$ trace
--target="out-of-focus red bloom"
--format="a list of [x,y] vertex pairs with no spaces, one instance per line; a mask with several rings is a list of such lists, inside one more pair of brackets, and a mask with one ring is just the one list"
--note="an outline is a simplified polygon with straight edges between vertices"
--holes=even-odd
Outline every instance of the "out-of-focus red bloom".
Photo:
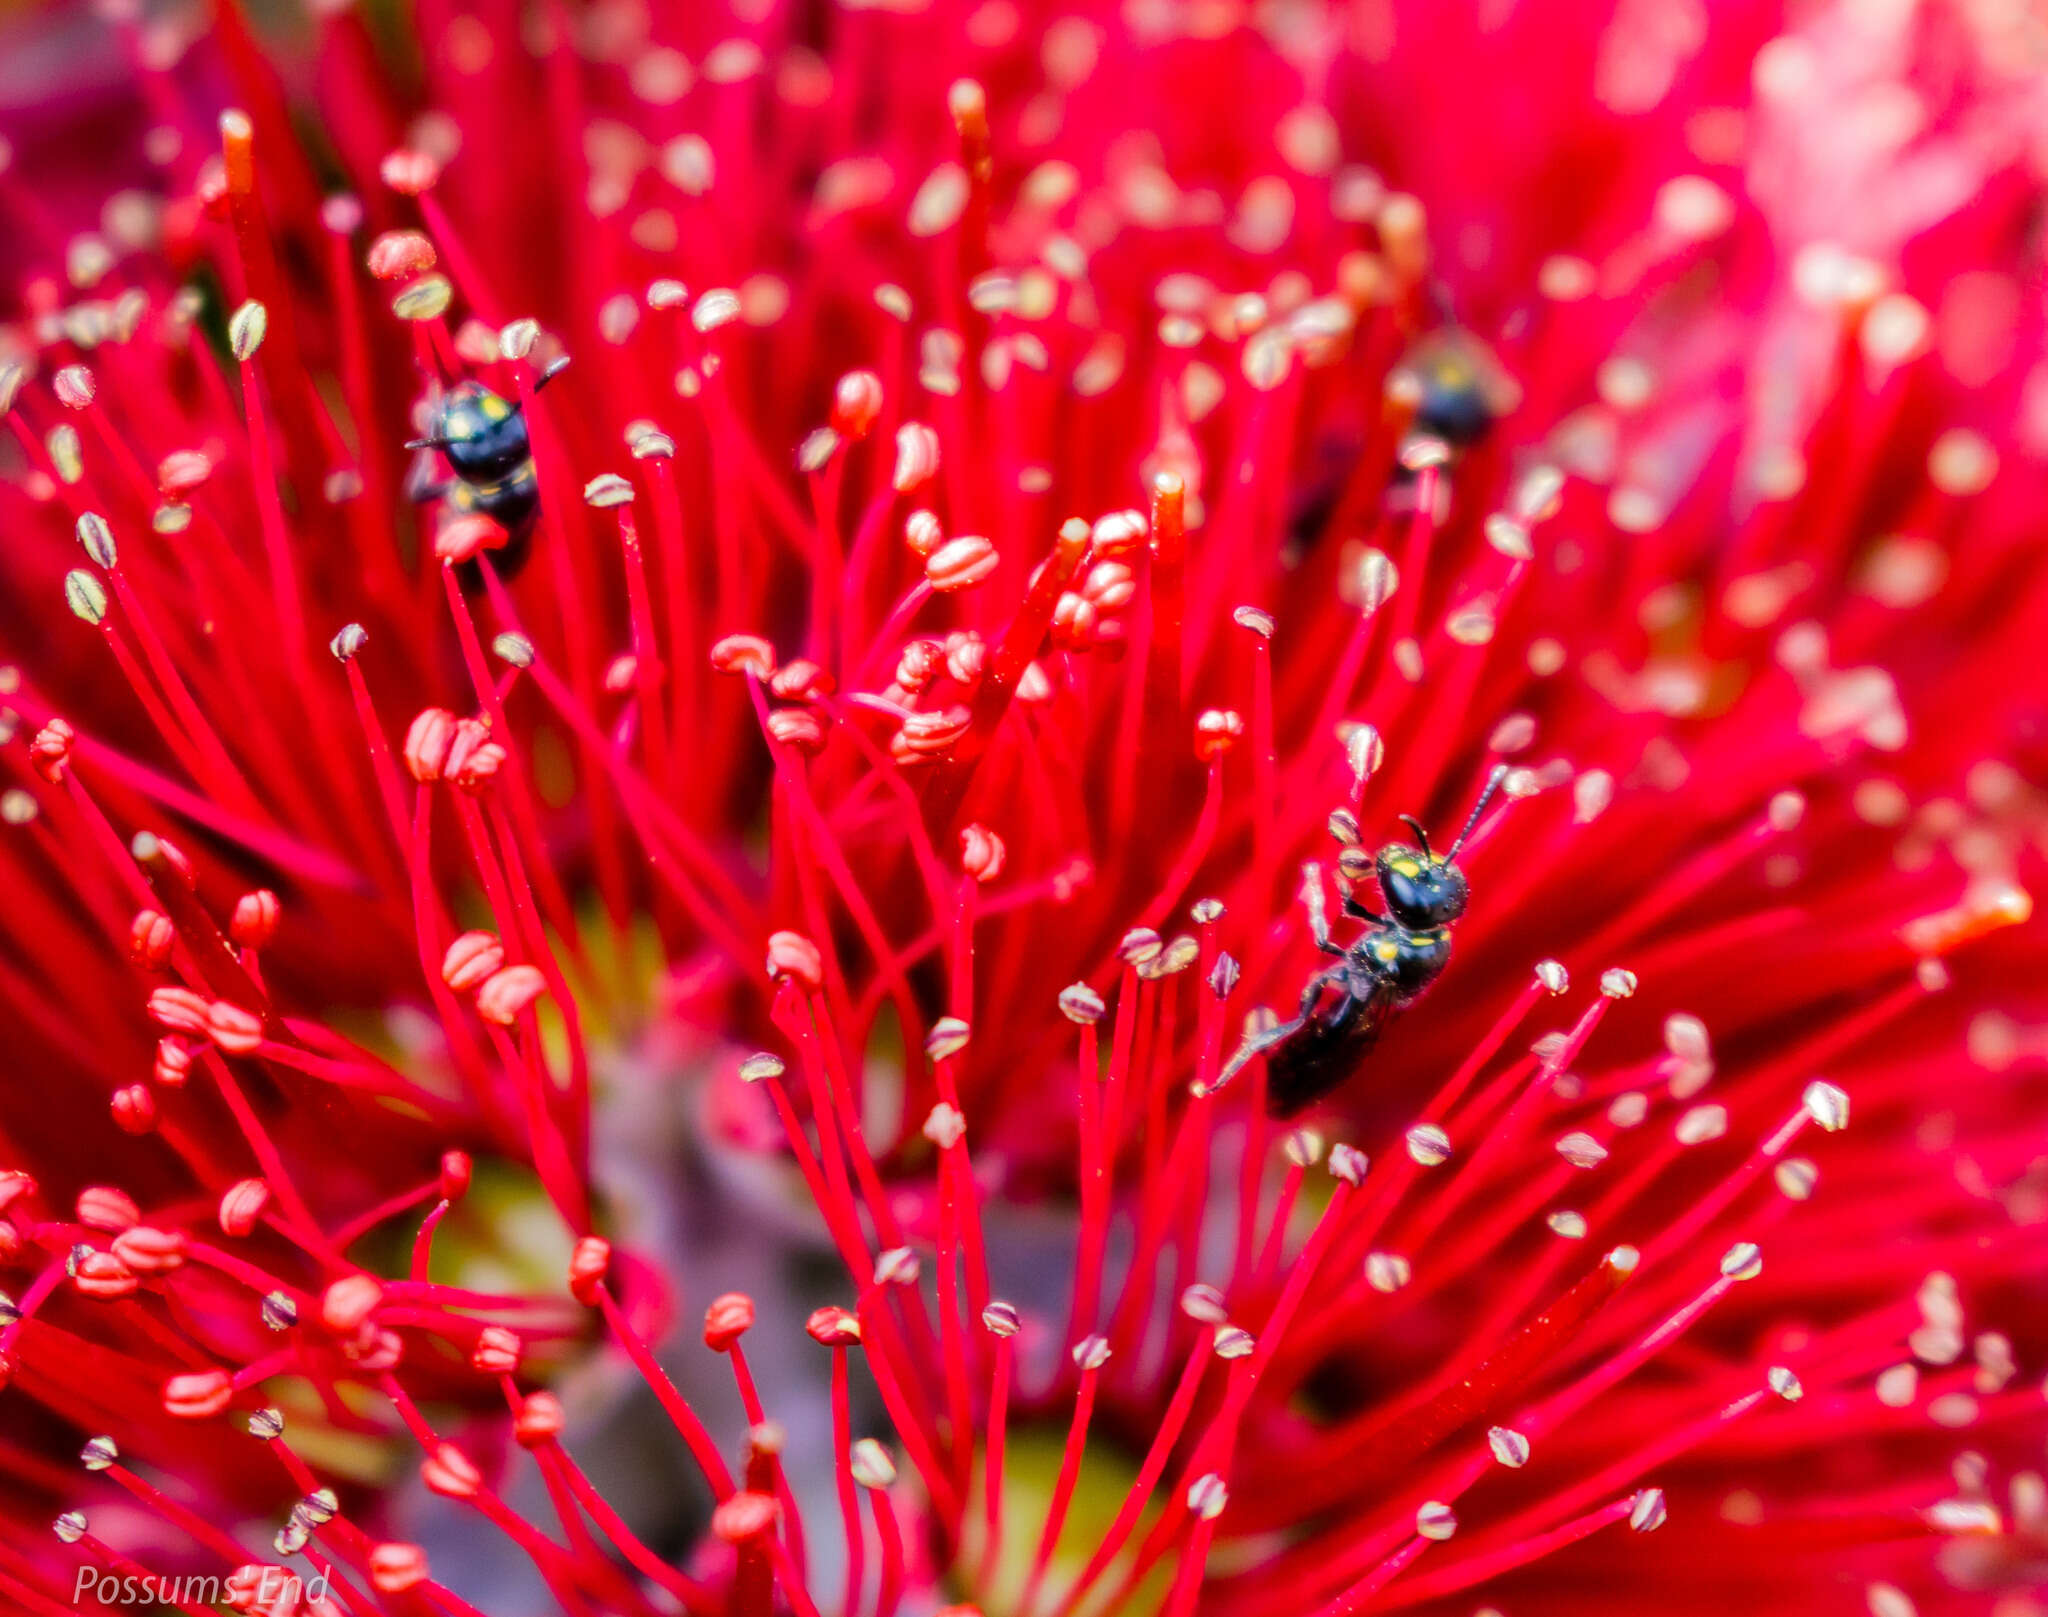
[[[2044,456],[2039,39],[1986,8],[1845,3],[1787,23],[1765,8],[1240,4],[709,9],[596,4],[432,12],[403,67],[372,18],[326,6],[288,42],[119,11],[94,36],[128,78],[50,94],[0,166],[11,279],[0,337],[0,991],[12,1035],[0,1153],[1,1595],[39,1613],[109,1579],[214,1575],[241,1610],[471,1610],[444,1512],[515,1550],[554,1605],[576,1613],[1222,1613],[1855,1610],[2037,1617],[2043,1556],[2043,956],[2030,907],[2048,831]],[[1300,1009],[1335,898],[1337,952],[1378,925],[1374,852],[1414,813],[1442,858],[1484,781],[1502,786],[1455,851],[1471,889],[1440,981],[1340,1062],[1307,1120],[1269,1116],[1270,1062],[1233,1058]],[[703,1531],[672,1565],[583,1467],[578,1386],[631,1370],[688,1453]],[[650,1199],[643,1121],[682,1114],[755,1275],[709,1302]],[[845,1272],[800,1322],[774,1303],[767,1240],[788,1212]]]

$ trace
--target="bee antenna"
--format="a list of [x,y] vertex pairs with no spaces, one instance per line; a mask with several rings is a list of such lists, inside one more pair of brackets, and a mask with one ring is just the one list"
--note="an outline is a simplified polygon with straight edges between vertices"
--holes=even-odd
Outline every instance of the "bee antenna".
[[570,366],[570,357],[565,355],[558,358],[548,365],[533,385],[532,392],[538,393]]
[[1444,863],[1453,863],[1488,805],[1501,786],[1508,772],[1508,766],[1500,763],[1492,770],[1486,785]]
[[454,440],[438,436],[409,441],[403,446],[410,450],[439,450],[447,448]]
[[1432,857],[1426,830],[1416,817],[1405,813],[1397,817],[1410,827],[1417,838],[1421,850],[1426,857]]

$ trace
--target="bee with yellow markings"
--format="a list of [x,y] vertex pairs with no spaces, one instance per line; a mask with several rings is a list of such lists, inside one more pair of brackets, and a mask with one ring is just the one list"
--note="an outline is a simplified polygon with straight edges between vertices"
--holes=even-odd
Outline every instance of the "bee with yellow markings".
[[[494,520],[509,536],[495,565],[501,577],[510,577],[522,563],[538,507],[538,487],[523,404],[511,402],[476,380],[463,380],[439,395],[429,407],[429,434],[405,445],[420,454],[406,485],[416,504],[445,499],[450,510],[462,515],[479,514]],[[549,366],[534,386],[537,393],[568,365],[564,358]],[[444,456],[452,477],[438,478],[432,456]]]
[[1519,390],[1489,348],[1471,333],[1456,325],[1447,325],[1419,339],[1404,357],[1401,368],[1414,381],[1416,408],[1412,431],[1441,440],[1454,452],[1470,448],[1485,437],[1495,422],[1512,411],[1519,400]]
[[1367,927],[1348,948],[1332,941],[1324,914],[1320,871],[1310,865],[1303,895],[1316,946],[1339,962],[1308,979],[1296,1017],[1246,1041],[1212,1086],[1219,1088],[1258,1055],[1268,1059],[1268,1109],[1276,1118],[1289,1116],[1321,1098],[1356,1070],[1390,1017],[1410,1004],[1442,974],[1451,953],[1451,925],[1466,912],[1468,883],[1454,862],[1508,770],[1496,767],[1458,838],[1446,855],[1434,854],[1423,826],[1411,816],[1400,817],[1414,830],[1416,844],[1393,843],[1381,848],[1373,864],[1386,914],[1375,913],[1346,889],[1343,912]]

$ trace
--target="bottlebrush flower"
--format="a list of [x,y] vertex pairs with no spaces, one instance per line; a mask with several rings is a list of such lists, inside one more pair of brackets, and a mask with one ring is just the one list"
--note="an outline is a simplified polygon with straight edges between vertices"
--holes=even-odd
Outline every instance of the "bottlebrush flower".
[[[55,84],[0,157],[7,318],[0,330],[0,859],[11,1100],[0,1143],[1,1592],[36,1614],[141,1588],[268,1613],[1129,1613],[2042,1611],[2044,1402],[2041,932],[2048,604],[2038,532],[2048,441],[2033,34],[1983,9],[1842,4],[1785,23],[1762,8],[1161,4],[686,8],[598,3],[423,12],[412,40],[343,5],[259,37],[238,10],[62,21],[126,72]],[[1315,1075],[1316,1110],[1280,1120],[1266,1101],[1308,1046],[1269,1037],[1301,1004],[1332,898],[1382,908],[1373,854],[1412,813],[1445,850],[1485,781],[1440,981]]]

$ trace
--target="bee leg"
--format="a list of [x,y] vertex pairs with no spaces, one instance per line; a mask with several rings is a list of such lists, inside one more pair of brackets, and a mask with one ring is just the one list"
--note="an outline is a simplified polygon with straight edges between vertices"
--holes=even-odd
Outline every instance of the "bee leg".
[[1302,1018],[1294,1021],[1280,1024],[1268,1032],[1246,1041],[1203,1093],[1213,1093],[1223,1088],[1251,1061],[1295,1032],[1304,1024]]
[[1346,916],[1355,919],[1382,926],[1388,924],[1386,918],[1358,901],[1348,890],[1343,896],[1342,907]]
[[[1220,1089],[1257,1056],[1283,1042],[1302,1028],[1312,1015],[1325,987],[1334,982],[1342,981],[1346,975],[1344,967],[1338,966],[1312,976],[1304,989],[1297,1017],[1246,1040],[1204,1093],[1212,1093]],[[1350,1019],[1357,1002],[1347,991],[1334,1014],[1345,1022]]]
[[440,479],[435,476],[434,458],[431,453],[423,452],[416,456],[406,475],[404,491],[408,499],[414,504],[427,504],[441,499],[453,486],[453,481]]
[[1326,954],[1342,958],[1346,952],[1344,948],[1335,944],[1330,935],[1325,907],[1320,866],[1312,861],[1303,865],[1303,881],[1300,895],[1311,935],[1318,949]]
[[1343,966],[1330,968],[1311,977],[1305,986],[1299,1005],[1299,1013],[1295,1022],[1287,1025],[1290,1029],[1298,1026],[1307,1019],[1314,1010],[1325,987],[1332,983],[1342,983],[1348,974]]
[[1344,1033],[1366,1004],[1366,1000],[1347,991],[1332,1008],[1324,1023],[1326,1032],[1334,1035]]

